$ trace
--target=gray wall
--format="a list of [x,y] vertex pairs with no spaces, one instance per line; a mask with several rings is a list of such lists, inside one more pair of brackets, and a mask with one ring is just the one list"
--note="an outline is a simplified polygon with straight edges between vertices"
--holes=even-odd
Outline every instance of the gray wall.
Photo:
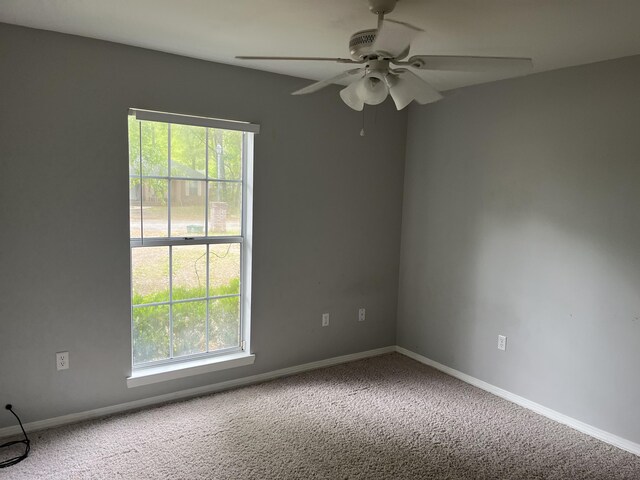
[[[406,112],[397,113],[390,101],[377,110],[375,127],[371,115],[369,135],[360,138],[361,115],[341,103],[335,86],[309,97],[292,97],[288,94],[309,81],[195,60],[106,42],[0,24],[0,403],[13,402],[25,421],[33,421],[231,379],[340,355],[394,344],[399,255]],[[125,379],[130,370],[127,124],[127,108],[132,107],[258,122],[263,132],[256,137],[253,284],[253,346],[255,365],[127,390]],[[71,370],[56,372],[54,353],[69,350]],[[367,307],[367,322],[357,323],[357,307]],[[331,312],[331,327],[320,328],[322,312]],[[14,423],[10,416],[1,414],[0,427]]]
[[[409,115],[403,213],[398,332],[399,345],[587,423],[640,443],[640,383],[638,379],[640,356],[640,57],[629,58],[547,73],[460,90],[442,102],[427,108],[412,108]],[[507,352],[497,351],[497,334],[508,335]]]

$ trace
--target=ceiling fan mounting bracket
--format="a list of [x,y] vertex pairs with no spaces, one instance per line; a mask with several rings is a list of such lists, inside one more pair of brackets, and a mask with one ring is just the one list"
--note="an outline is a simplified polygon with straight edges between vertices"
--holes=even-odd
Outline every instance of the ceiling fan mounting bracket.
[[384,15],[389,13],[393,11],[396,5],[397,0],[369,0],[369,8],[371,12],[377,15]]

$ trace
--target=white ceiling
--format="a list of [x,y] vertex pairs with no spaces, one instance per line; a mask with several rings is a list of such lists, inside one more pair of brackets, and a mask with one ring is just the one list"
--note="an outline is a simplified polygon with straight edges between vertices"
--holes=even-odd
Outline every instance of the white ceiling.
[[[335,75],[346,69],[345,65],[321,62],[272,62],[235,60],[234,55],[276,55],[348,57],[348,39],[354,31],[376,27],[376,17],[369,12],[367,0],[1,0],[0,5],[0,21],[20,25],[96,38],[224,63],[237,65],[317,80]],[[425,30],[412,45],[411,54],[441,54],[533,57],[536,72],[632,55],[640,54],[640,0],[400,0],[390,18],[409,22]],[[497,75],[420,71],[420,75],[441,90],[500,79]]]

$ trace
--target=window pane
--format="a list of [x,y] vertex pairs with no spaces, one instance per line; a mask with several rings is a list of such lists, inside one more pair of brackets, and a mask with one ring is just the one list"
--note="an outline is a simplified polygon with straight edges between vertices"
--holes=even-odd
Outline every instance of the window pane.
[[210,267],[209,296],[220,296],[240,293],[240,244],[234,243],[232,244],[224,244],[210,245],[209,262]]
[[234,347],[238,347],[240,342],[240,296],[229,297],[216,299],[209,301],[209,350],[212,351],[225,348]]
[[167,237],[168,233],[168,212],[167,199],[168,181],[159,179],[149,179],[143,178],[142,183],[142,203],[143,233],[144,237]]
[[173,327],[174,357],[205,352],[206,350],[206,300],[201,301],[191,302],[173,304]]
[[171,180],[171,236],[176,237],[195,237],[204,236],[205,232],[205,194],[206,182],[195,180]]
[[143,247],[132,249],[132,303],[135,305],[164,302],[169,301],[169,247]]
[[142,137],[142,175],[149,176],[168,176],[168,131],[169,125],[165,123],[141,121]]
[[206,128],[193,126],[171,124],[171,176],[179,177],[198,178],[205,178],[206,151]]
[[172,282],[172,300],[181,300],[206,297],[206,282],[207,268],[206,245],[194,245],[192,246],[174,246],[172,252],[172,273],[173,277]]
[[237,236],[241,234],[241,217],[242,183],[209,181],[209,222],[208,227],[210,236]]
[[187,356],[238,349],[242,340],[241,319],[241,279],[243,248],[242,241],[229,244],[211,243],[209,237],[224,237],[223,241],[242,236],[243,198],[243,162],[245,158],[245,140],[250,139],[245,132],[143,120],[128,118],[130,211],[133,365],[136,369],[174,359],[184,361]]
[[209,129],[209,135],[208,139],[209,145],[209,178],[215,179],[242,180],[242,150],[243,132],[217,129]]
[[136,176],[140,175],[140,122],[136,120],[134,116],[128,116],[129,156],[129,169],[130,175]]
[[130,239],[139,239],[141,235],[141,187],[139,179],[134,179],[130,178],[130,189],[129,193],[130,207]]
[[169,357],[169,305],[163,305],[161,306],[137,307],[133,309],[133,350],[134,364],[165,359]]

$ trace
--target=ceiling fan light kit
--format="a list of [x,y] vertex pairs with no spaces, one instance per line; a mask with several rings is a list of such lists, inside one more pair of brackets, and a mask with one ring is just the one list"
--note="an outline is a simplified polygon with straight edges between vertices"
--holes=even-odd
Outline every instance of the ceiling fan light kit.
[[454,56],[436,55],[415,55],[404,61],[409,53],[411,41],[424,30],[406,23],[383,18],[395,9],[397,0],[369,0],[369,10],[378,17],[378,25],[376,29],[361,30],[352,35],[349,42],[349,50],[351,58],[309,57],[238,56],[237,59],[254,60],[277,60],[330,61],[340,63],[362,65],[325,80],[318,81],[291,94],[296,95],[311,94],[332,84],[352,77],[356,77],[348,86],[340,91],[340,97],[351,109],[362,111],[365,105],[379,105],[390,95],[399,111],[414,101],[422,105],[438,101],[443,97],[436,89],[409,69],[429,70],[489,72],[499,71],[519,75],[529,72],[533,67],[531,58],[511,57]]

